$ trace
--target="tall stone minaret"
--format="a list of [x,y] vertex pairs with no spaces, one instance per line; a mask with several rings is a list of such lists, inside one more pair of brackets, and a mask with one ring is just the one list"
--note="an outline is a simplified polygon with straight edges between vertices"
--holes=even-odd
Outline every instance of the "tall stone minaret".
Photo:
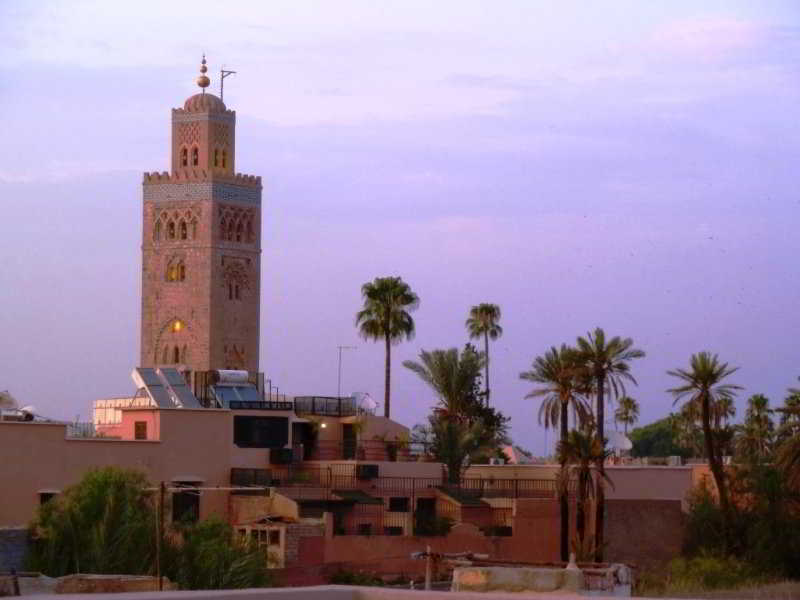
[[205,91],[210,82],[204,56],[197,81],[201,92],[186,99],[183,109],[172,109],[172,144],[171,173],[144,173],[143,195],[141,366],[174,365],[189,372],[229,368],[258,372],[259,363],[260,264],[261,244],[261,178],[235,173],[235,112],[227,109],[221,99]]

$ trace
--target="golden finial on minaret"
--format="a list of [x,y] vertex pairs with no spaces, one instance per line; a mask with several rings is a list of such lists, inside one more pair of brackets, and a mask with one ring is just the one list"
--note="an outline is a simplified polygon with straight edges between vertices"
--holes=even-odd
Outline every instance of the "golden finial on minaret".
[[210,85],[210,81],[209,77],[205,75],[207,71],[205,55],[203,53],[200,70],[201,75],[196,78],[196,82],[198,86],[202,88],[202,93],[205,93],[205,88]]

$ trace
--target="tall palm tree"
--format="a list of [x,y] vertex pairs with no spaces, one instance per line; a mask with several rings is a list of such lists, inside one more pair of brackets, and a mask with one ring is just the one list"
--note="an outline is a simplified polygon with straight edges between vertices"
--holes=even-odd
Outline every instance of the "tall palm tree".
[[731,515],[724,470],[721,456],[714,442],[715,437],[712,428],[712,405],[725,397],[733,398],[737,390],[742,388],[736,384],[723,383],[724,379],[737,371],[739,367],[729,367],[727,363],[720,362],[717,355],[706,352],[700,352],[691,356],[689,370],[680,369],[670,370],[666,373],[681,380],[682,385],[668,390],[675,398],[676,403],[682,399],[700,407],[702,426],[708,460],[717,488],[724,519],[725,541],[727,548],[731,547]]
[[728,424],[729,420],[735,416],[736,412],[735,404],[732,398],[728,397],[722,397],[712,405],[711,410],[715,428],[719,429],[724,425]]
[[800,390],[790,389],[790,396],[786,399],[784,408],[780,409],[782,413],[780,433],[782,440],[778,448],[776,462],[783,471],[786,477],[787,483],[800,493]]
[[[574,349],[562,344],[559,349],[552,347],[544,355],[534,358],[531,370],[520,373],[520,378],[540,385],[525,396],[527,398],[542,398],[538,416],[539,422],[549,429],[560,424],[560,438],[562,442],[568,439],[568,410],[571,406],[578,416],[585,416],[588,411],[583,396],[587,391],[587,381],[577,353]],[[566,487],[562,486],[560,492],[561,530],[561,560],[566,561],[569,557],[569,507]],[[560,459],[563,470],[565,464],[563,455]]]
[[459,417],[464,415],[465,404],[472,394],[475,383],[485,362],[483,354],[476,352],[471,349],[465,349],[460,354],[457,348],[451,348],[447,350],[420,351],[420,362],[408,360],[403,362],[404,366],[415,373],[436,392],[441,405],[442,413],[452,417]]
[[467,328],[471,339],[483,337],[484,341],[485,367],[485,397],[486,405],[489,405],[490,390],[489,379],[489,339],[495,340],[502,335],[504,329],[497,323],[501,317],[501,310],[499,306],[491,303],[481,303],[471,308],[468,319],[465,324]]
[[771,417],[772,411],[769,407],[769,399],[762,394],[755,394],[748,399],[748,405],[744,422],[740,430],[740,434],[737,440],[737,448],[747,459],[764,459],[770,454],[774,436],[774,423]]
[[637,422],[640,412],[639,404],[636,400],[626,395],[619,399],[618,406],[614,415],[615,422],[624,424],[624,432],[627,437],[627,431],[629,424],[631,426]]
[[403,339],[412,339],[415,331],[414,321],[408,312],[415,310],[419,304],[419,298],[400,277],[379,277],[362,285],[363,308],[356,315],[355,322],[363,338],[377,341],[382,338],[385,342],[385,383],[384,416],[390,418],[391,343],[398,343]]
[[[617,397],[625,394],[625,381],[631,382],[636,386],[636,381],[630,372],[630,362],[635,359],[645,357],[644,351],[633,347],[633,339],[616,336],[607,340],[603,329],[598,327],[593,332],[589,332],[586,337],[578,337],[577,348],[586,370],[594,380],[594,390],[596,397],[596,418],[598,438],[605,444],[604,427],[605,392],[607,388]],[[596,562],[602,562],[604,546],[604,492],[603,487],[604,461],[596,463],[600,476],[596,480],[595,526],[596,530]]]
[[[611,453],[607,450],[595,434],[594,429],[590,427],[587,431],[574,430],[570,431],[566,440],[560,441],[557,447],[557,453],[562,466],[562,486],[566,484],[573,474],[577,482],[576,491],[576,518],[577,548],[585,551],[594,545],[586,542],[585,530],[586,516],[586,504],[593,495],[592,476],[592,465],[601,459],[606,459]],[[583,556],[578,560],[591,560],[594,552],[590,552],[591,556]],[[603,473],[606,483],[612,483],[607,474]]]

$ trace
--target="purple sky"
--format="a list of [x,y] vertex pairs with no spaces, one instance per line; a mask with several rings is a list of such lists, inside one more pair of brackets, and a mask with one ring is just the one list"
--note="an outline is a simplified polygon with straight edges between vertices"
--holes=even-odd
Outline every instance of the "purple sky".
[[52,417],[88,416],[92,399],[133,392],[129,374],[139,355],[141,172],[167,169],[170,111],[191,94],[201,51],[207,52],[214,87],[221,64],[240,72],[226,81],[226,104],[237,111],[237,168],[264,178],[261,367],[283,391],[294,394],[336,394],[337,344],[358,345],[344,356],[343,391],[367,391],[382,401],[383,347],[358,338],[353,323],[362,283],[379,275],[401,275],[420,296],[416,338],[395,348],[392,415],[409,426],[424,418],[435,398],[401,363],[426,349],[464,345],[467,309],[480,301],[501,305],[505,335],[492,346],[493,401],[511,417],[514,440],[540,454],[545,446],[534,402],[523,398],[529,387],[517,378],[535,356],[600,324],[610,334],[630,335],[648,356],[635,365],[643,423],[670,411],[668,369],[686,365],[690,354],[707,348],[742,369],[732,380],[747,387],[740,400],[761,391],[778,404],[800,373],[800,305],[798,159],[800,147],[800,11],[796,2],[412,2],[262,3],[207,3],[113,3],[99,2],[0,3],[0,108],[4,128],[0,154],[0,240],[0,387]]

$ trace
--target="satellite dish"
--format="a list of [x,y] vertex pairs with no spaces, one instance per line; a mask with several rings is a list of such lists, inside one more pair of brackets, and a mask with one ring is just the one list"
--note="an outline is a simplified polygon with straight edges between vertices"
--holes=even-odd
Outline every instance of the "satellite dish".
[[20,412],[33,414],[37,411],[36,410],[35,406],[31,405],[27,405],[19,409]]

